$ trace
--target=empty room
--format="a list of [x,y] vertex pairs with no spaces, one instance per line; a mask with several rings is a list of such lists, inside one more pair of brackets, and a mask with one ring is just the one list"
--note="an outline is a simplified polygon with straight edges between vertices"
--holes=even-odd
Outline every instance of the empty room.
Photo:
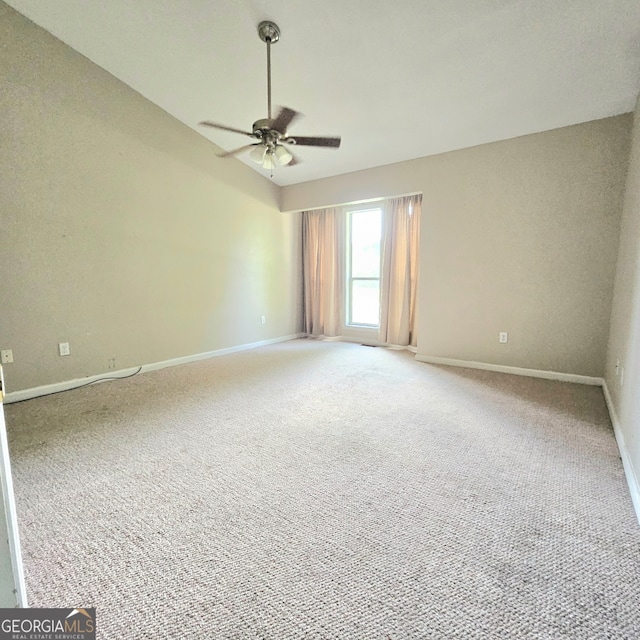
[[486,639],[632,639],[640,636],[640,5],[637,0],[396,2],[137,0],[0,0],[0,339],[1,381],[0,638],[119,639],[323,640]]

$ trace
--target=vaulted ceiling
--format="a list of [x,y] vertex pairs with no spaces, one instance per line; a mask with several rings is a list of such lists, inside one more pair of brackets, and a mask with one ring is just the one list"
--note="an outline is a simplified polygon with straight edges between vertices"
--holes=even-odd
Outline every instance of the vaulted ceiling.
[[[273,181],[286,185],[509,138],[631,111],[640,86],[640,2],[636,0],[311,0],[43,0],[7,0],[10,5],[190,127],[227,150],[251,141],[240,135],[198,127],[198,121],[209,119],[248,131],[255,120],[266,117],[266,47],[256,33],[260,20],[273,20],[281,28],[281,40],[272,47],[273,101],[306,114],[290,131],[302,135],[342,135],[340,150],[298,147],[301,165],[274,169]],[[266,176],[270,174],[243,154],[238,158]]]

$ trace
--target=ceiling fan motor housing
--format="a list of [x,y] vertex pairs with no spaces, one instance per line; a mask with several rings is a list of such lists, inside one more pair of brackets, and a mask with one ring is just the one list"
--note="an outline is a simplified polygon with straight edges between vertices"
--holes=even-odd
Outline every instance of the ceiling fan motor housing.
[[271,131],[271,124],[273,123],[273,119],[266,118],[260,119],[254,122],[252,127],[254,134],[258,134],[262,137],[265,132]]
[[285,139],[284,131],[283,133],[272,128],[273,120],[274,119],[264,118],[253,123],[253,135],[257,138],[266,146],[275,147],[279,142]]

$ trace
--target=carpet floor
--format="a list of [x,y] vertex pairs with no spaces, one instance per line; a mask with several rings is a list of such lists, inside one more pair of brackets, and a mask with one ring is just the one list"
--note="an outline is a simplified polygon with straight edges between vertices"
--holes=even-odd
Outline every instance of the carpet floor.
[[465,639],[628,639],[640,637],[640,535],[601,388],[418,363],[410,353],[350,344],[297,340],[5,406],[29,601],[33,607],[97,607],[98,639],[344,640]]

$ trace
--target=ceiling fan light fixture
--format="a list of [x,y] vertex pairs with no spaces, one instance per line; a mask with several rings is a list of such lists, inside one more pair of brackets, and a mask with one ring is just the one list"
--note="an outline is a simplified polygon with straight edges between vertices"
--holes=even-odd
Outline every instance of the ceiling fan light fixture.
[[278,162],[281,166],[285,166],[291,162],[293,158],[292,154],[282,145],[277,145],[275,152],[275,156]]
[[270,149],[266,149],[262,166],[266,169],[270,170],[273,168],[274,164],[273,157],[273,153]]
[[252,160],[258,164],[262,164],[265,160],[267,153],[267,149],[264,145],[260,144],[255,146],[249,154],[249,156]]

